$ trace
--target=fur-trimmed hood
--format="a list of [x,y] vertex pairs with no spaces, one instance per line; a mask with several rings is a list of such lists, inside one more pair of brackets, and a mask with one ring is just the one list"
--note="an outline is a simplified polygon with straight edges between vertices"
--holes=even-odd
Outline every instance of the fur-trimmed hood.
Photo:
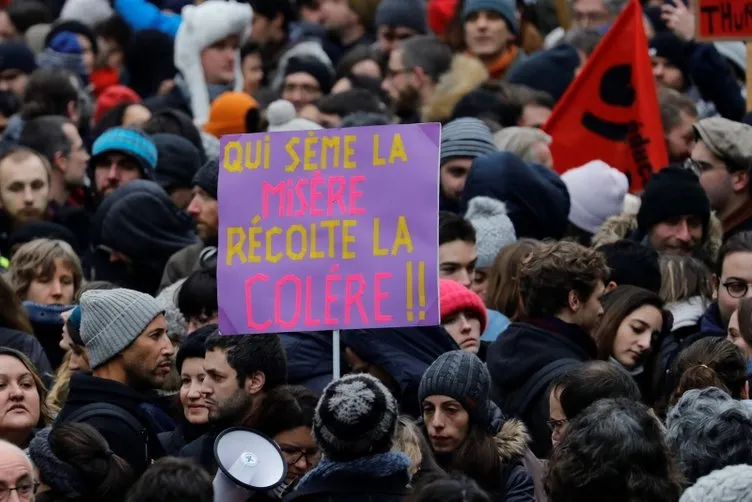
[[[624,239],[629,238],[638,229],[637,216],[633,214],[623,214],[611,217],[597,230],[592,239],[592,243],[593,247],[598,247]],[[701,247],[702,251],[702,258],[711,263],[715,263],[723,240],[723,230],[721,222],[716,216],[711,214],[710,220],[708,228],[709,235]]]
[[526,427],[521,420],[513,419],[507,419],[504,423],[499,431],[494,438],[498,452],[504,462],[515,461],[522,459],[528,449],[528,444],[530,440]]
[[422,110],[422,122],[444,122],[449,120],[456,105],[463,97],[489,78],[485,65],[475,57],[463,54],[458,54],[453,57],[449,71],[442,76],[436,86],[433,98]]

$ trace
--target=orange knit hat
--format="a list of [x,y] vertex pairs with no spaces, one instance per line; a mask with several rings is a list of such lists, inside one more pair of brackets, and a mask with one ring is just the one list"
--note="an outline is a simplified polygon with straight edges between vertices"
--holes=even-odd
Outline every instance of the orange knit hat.
[[249,111],[259,107],[258,102],[249,95],[243,92],[224,92],[214,100],[211,106],[209,118],[208,122],[203,126],[203,130],[218,138],[227,134],[238,134],[247,132],[246,117]]

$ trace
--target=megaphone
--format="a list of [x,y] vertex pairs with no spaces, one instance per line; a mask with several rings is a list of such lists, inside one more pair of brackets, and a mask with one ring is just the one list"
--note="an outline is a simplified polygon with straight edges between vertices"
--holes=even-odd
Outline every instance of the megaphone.
[[214,454],[218,467],[213,483],[215,502],[246,502],[255,492],[273,489],[284,481],[287,473],[287,464],[279,447],[273,440],[258,432],[246,428],[234,427],[224,431],[217,436],[214,445]]

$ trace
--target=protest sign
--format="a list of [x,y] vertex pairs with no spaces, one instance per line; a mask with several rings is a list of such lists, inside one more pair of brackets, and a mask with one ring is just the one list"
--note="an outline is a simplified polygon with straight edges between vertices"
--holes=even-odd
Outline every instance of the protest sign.
[[752,40],[752,0],[696,0],[696,23],[697,39],[707,41],[730,40]]
[[218,278],[219,325],[224,334],[264,333],[428,325],[439,325],[438,282],[438,190],[440,130],[439,124],[417,124],[328,130],[269,133],[223,136],[221,143],[219,190],[219,229]]

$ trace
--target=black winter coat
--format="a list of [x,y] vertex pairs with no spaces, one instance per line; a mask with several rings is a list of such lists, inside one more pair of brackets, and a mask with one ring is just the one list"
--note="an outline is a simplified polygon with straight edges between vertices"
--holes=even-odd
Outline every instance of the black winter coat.
[[50,375],[52,375],[52,369],[44,350],[41,344],[37,338],[30,334],[8,328],[0,327],[0,346],[14,349],[19,351],[26,355],[35,365],[46,384],[50,382]]

